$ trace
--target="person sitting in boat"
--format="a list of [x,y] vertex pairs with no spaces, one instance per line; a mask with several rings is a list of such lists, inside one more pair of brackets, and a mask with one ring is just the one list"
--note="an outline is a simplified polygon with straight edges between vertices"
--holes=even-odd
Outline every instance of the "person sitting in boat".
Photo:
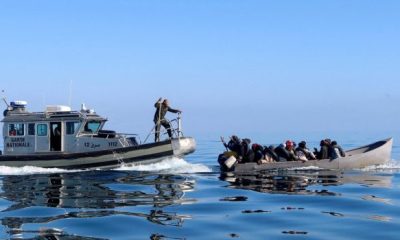
[[286,146],[284,143],[282,143],[278,145],[279,146],[275,148],[275,153],[277,154],[278,158],[278,162],[284,161],[288,161],[286,160],[289,156],[289,153],[285,150]]
[[165,117],[166,113],[168,112],[177,113],[181,113],[181,110],[171,108],[169,105],[169,101],[166,99],[162,100],[162,98],[159,98],[157,102],[154,105],[156,109],[153,120],[156,125],[155,128],[155,142],[157,142],[161,139],[159,137],[161,124],[165,129],[166,129],[168,134],[169,138],[172,138],[172,134],[171,127],[169,122]]
[[340,145],[338,145],[336,141],[332,141],[330,147],[330,159],[334,159],[338,158],[347,156],[345,154],[345,153]]
[[299,145],[295,150],[296,155],[299,159],[308,160],[315,160],[316,158],[314,154],[306,147],[306,143],[305,141],[301,141],[299,144]]
[[293,150],[293,142],[289,140],[287,140],[286,143],[282,144],[279,145],[275,150],[275,151],[279,158],[279,161],[293,161],[297,160]]
[[320,141],[320,151],[316,150],[317,156],[317,158],[321,160],[322,159],[328,159],[329,157],[329,151],[330,141],[329,139],[325,139]]
[[[254,152],[250,147],[251,140],[246,138],[242,140],[241,140],[237,137],[232,137],[230,143],[231,141],[231,144],[227,144],[225,143],[223,138],[221,136],[221,140],[228,151],[226,151],[218,156],[218,162],[220,165],[222,171],[228,171],[232,170],[237,163],[243,163],[254,162]],[[240,141],[239,144],[238,145],[238,141]]]
[[296,157],[295,152],[295,146],[296,146],[295,142],[291,141],[292,140],[287,140],[285,146],[286,144],[286,149],[289,153],[289,157],[288,161],[293,161],[300,160]]
[[279,158],[275,152],[275,147],[272,145],[268,146],[270,147],[264,147],[263,153],[264,155],[265,160],[269,161],[267,162],[272,162],[279,161]]
[[235,135],[232,135],[232,136],[228,143],[225,143],[225,141],[223,137],[221,137],[221,140],[227,150],[222,154],[220,156],[220,160],[223,161],[231,156],[233,156],[241,163],[248,162],[252,162],[254,158],[254,154],[251,148],[250,147],[251,140],[247,138],[240,140],[240,138]]
[[251,142],[251,140],[247,138],[246,138],[242,140],[241,145],[241,150],[239,153],[239,162],[244,163],[250,162],[254,162],[254,153],[250,146]]
[[264,148],[259,144],[256,143],[252,144],[252,150],[254,154],[254,157],[253,162],[255,162],[259,164],[266,162],[265,159],[264,152],[263,154]]
[[223,144],[227,149],[236,153],[237,154],[239,154],[241,151],[241,141],[239,137],[235,135],[233,135],[230,137],[230,141],[227,143],[226,144],[223,137],[221,137],[221,140]]
[[220,137],[221,141],[225,147],[227,151],[226,151],[218,156],[218,161],[221,166],[223,166],[226,160],[232,156],[236,159],[239,159],[239,155],[242,151],[242,147],[240,138],[235,135],[233,135],[230,137],[230,141],[227,143],[225,142],[223,137],[222,136]]

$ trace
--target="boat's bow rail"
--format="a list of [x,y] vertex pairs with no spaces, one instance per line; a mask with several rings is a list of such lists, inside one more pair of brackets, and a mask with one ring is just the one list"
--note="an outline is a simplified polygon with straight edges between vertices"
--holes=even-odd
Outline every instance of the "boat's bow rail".
[[[177,112],[177,117],[171,120],[165,119],[169,124],[171,127],[170,129],[172,134],[172,138],[180,138],[184,137],[184,135],[182,129],[182,121],[181,112]],[[150,136],[154,135],[158,132],[159,136],[165,136],[167,133],[167,129],[160,127],[158,131],[157,132],[157,122],[153,127],[149,134],[146,137],[143,143],[146,143]]]

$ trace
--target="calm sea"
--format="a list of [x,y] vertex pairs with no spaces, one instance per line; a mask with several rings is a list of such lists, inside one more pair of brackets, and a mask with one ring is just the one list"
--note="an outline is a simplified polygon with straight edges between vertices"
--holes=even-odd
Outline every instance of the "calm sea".
[[[279,171],[262,174],[236,175],[232,174],[221,174],[216,164],[216,156],[223,148],[220,142],[215,140],[199,139],[197,152],[183,159],[171,158],[155,165],[136,167],[124,167],[108,171],[66,171],[58,169],[45,169],[29,167],[19,168],[0,167],[0,229],[0,239],[375,239],[400,239],[400,164],[395,160],[400,160],[400,145],[395,141],[392,155],[393,161],[383,166],[372,168],[348,171],[329,171],[317,170]],[[350,140],[341,144],[345,148],[367,144],[370,139],[361,139],[357,141]]]

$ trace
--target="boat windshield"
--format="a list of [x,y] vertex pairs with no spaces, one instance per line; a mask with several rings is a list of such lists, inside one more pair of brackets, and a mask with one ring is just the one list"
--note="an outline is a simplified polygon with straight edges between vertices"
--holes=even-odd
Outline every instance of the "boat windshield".
[[90,121],[85,124],[83,132],[86,133],[97,133],[101,125],[101,122],[97,121]]

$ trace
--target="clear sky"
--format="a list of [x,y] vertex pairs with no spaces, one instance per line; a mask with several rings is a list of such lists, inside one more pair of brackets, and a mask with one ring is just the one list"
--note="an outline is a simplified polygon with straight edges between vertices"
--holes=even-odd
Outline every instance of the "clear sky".
[[376,132],[398,132],[400,119],[400,1],[338,0],[333,1],[203,0],[145,0],[141,1],[121,0],[23,0],[0,1],[0,88],[5,90],[8,100],[27,100],[31,111],[43,111],[46,104],[69,104],[70,100],[73,108],[77,110],[82,102],[110,119],[108,126],[119,131],[145,134],[151,129],[154,110],[153,104],[160,97],[169,98],[172,106],[182,110],[184,127],[187,134],[196,136],[205,135],[216,137],[223,134],[280,134],[286,136],[292,132]]

